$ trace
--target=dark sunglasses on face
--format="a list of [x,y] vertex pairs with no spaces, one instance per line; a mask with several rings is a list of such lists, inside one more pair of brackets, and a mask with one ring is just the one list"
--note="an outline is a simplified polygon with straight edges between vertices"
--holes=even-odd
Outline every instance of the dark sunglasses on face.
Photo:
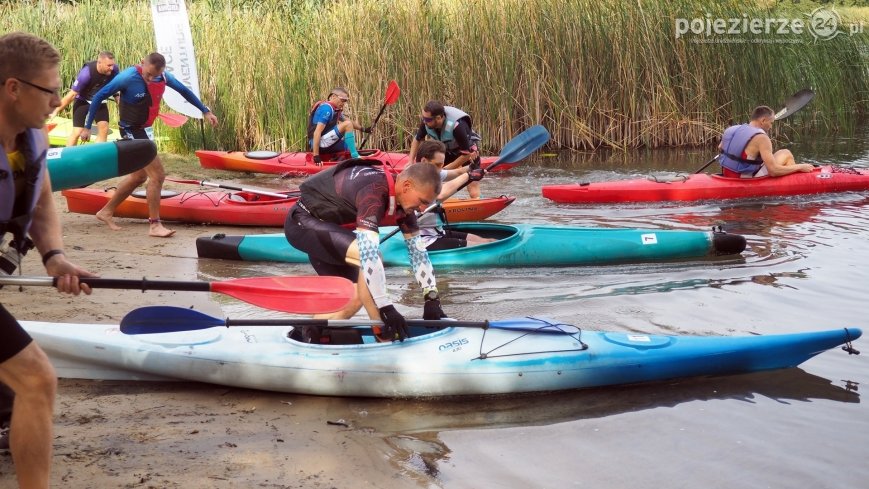
[[433,121],[434,119],[434,117],[429,117],[421,116],[421,121],[424,123],[428,123]]

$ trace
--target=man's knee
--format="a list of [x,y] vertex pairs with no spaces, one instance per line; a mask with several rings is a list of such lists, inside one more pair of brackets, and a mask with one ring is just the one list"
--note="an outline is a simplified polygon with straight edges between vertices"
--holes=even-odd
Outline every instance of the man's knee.
[[337,127],[340,133],[343,134],[353,130],[353,122],[349,120],[347,120],[340,122]]

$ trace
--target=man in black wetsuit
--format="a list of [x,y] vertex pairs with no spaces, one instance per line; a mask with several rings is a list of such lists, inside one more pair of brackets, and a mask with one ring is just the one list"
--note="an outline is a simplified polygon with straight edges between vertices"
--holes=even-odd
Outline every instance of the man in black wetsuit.
[[[411,164],[395,177],[375,160],[351,159],[310,177],[300,186],[301,198],[289,212],[284,228],[287,239],[292,246],[307,253],[311,263],[319,275],[341,276],[357,283],[357,297],[345,308],[327,317],[331,319],[348,319],[364,306],[370,318],[383,321],[384,327],[379,337],[383,340],[404,339],[407,335],[406,320],[393,306],[387,292],[384,268],[379,251],[379,224],[386,215],[394,215],[405,239],[414,275],[422,288],[425,300],[424,319],[433,320],[446,318],[441,308],[432,265],[420,237],[414,210],[423,210],[434,201],[441,189],[440,172],[432,165],[424,163]],[[342,225],[355,225],[355,231]]]

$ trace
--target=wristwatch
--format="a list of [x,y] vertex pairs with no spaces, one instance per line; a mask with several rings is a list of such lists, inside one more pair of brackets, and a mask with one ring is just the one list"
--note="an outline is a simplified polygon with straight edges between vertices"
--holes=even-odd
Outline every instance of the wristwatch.
[[425,301],[435,300],[439,298],[438,291],[436,290],[431,290],[425,294],[424,297]]

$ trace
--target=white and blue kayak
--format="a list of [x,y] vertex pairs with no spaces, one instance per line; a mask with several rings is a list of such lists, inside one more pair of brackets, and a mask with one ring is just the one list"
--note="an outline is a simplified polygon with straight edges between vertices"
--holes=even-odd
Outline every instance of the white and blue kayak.
[[[565,226],[515,224],[509,225],[477,222],[451,224],[451,229],[495,239],[495,241],[470,247],[433,251],[428,253],[435,268],[571,266],[660,261],[703,257],[711,255],[730,255],[742,253],[746,246],[745,236],[717,231],[582,228]],[[282,234],[241,235],[231,236],[221,234],[196,239],[198,257],[252,261],[278,261],[294,263],[308,263],[308,255],[290,245]],[[403,238],[396,237],[381,243],[380,250],[385,266],[409,266],[409,258]],[[381,228],[381,237],[390,233],[394,227]]]
[[[459,322],[447,327],[448,321],[411,321],[411,337],[403,342],[378,343],[366,321],[274,320],[223,320],[182,308],[157,307],[136,309],[118,325],[21,322],[52,360],[61,378],[198,381],[235,387],[318,395],[382,397],[416,397],[502,394],[564,390],[655,381],[694,376],[725,375],[795,367],[818,354],[844,344],[849,352],[856,352],[849,344],[863,333],[857,327],[806,333],[732,337],[722,336],[671,336],[625,332],[596,332],[536,317],[487,322]],[[169,331],[150,334],[129,334],[125,332]]]

